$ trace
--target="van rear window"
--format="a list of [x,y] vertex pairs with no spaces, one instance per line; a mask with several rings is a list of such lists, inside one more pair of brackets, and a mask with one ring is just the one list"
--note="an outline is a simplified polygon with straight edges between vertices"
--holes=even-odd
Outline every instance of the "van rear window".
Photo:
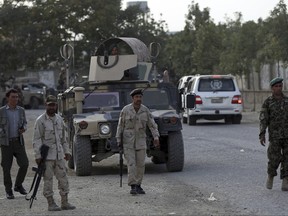
[[198,91],[201,92],[219,91],[235,91],[235,88],[233,80],[229,78],[204,78],[206,79],[201,79],[199,80]]

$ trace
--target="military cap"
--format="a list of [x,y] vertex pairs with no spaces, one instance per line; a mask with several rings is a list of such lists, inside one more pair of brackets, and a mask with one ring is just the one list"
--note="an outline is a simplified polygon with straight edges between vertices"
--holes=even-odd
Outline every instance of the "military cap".
[[133,96],[138,94],[143,95],[143,90],[141,89],[135,89],[130,92],[130,96],[132,96],[133,98]]
[[48,96],[47,96],[46,100],[46,104],[50,104],[55,103],[56,105],[57,101],[57,98],[55,96],[51,95],[50,95]]
[[283,79],[284,78],[278,77],[275,78],[270,81],[270,85],[271,87],[278,83],[282,83]]

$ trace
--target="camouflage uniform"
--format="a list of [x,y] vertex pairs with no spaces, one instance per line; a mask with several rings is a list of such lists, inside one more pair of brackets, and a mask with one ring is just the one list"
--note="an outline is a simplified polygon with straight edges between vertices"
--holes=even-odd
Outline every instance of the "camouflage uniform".
[[35,123],[34,129],[33,146],[35,153],[35,158],[37,159],[41,158],[40,150],[40,146],[44,144],[50,147],[47,155],[46,168],[44,175],[44,187],[43,194],[46,198],[53,196],[53,175],[54,173],[58,181],[58,187],[60,191],[60,196],[65,195],[69,193],[69,187],[64,157],[64,154],[71,154],[68,144],[65,139],[64,132],[64,124],[62,118],[56,113],[54,117],[50,117],[45,113],[38,117]]
[[267,150],[268,162],[268,175],[275,176],[277,175],[277,170],[281,162],[281,166],[280,177],[282,179],[288,175],[288,97],[283,95],[282,99],[277,99],[272,95],[265,100],[262,106],[259,119],[260,121],[260,131],[259,138],[265,136],[266,129],[268,126],[269,140],[269,146]]
[[145,169],[145,165],[146,145],[146,127],[148,126],[155,140],[159,137],[158,127],[154,120],[152,115],[147,107],[142,104],[140,108],[137,113],[131,103],[123,108],[120,114],[116,136],[118,144],[120,141],[120,135],[123,131],[123,146],[124,156],[127,162],[128,170],[128,185],[141,185]]

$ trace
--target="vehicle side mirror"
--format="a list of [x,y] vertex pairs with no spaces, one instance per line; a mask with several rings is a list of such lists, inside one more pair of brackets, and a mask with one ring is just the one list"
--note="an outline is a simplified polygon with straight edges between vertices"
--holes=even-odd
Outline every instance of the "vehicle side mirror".
[[194,108],[195,108],[195,102],[196,98],[194,94],[188,94],[184,97],[186,97],[186,108],[191,108],[189,109]]

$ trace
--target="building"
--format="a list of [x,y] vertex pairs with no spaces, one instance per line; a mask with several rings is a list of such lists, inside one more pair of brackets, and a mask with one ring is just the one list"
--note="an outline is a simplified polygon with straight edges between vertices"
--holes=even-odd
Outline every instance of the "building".
[[144,13],[150,12],[150,9],[149,9],[147,1],[130,1],[128,2],[127,3],[127,8],[131,6],[139,6],[139,9]]

